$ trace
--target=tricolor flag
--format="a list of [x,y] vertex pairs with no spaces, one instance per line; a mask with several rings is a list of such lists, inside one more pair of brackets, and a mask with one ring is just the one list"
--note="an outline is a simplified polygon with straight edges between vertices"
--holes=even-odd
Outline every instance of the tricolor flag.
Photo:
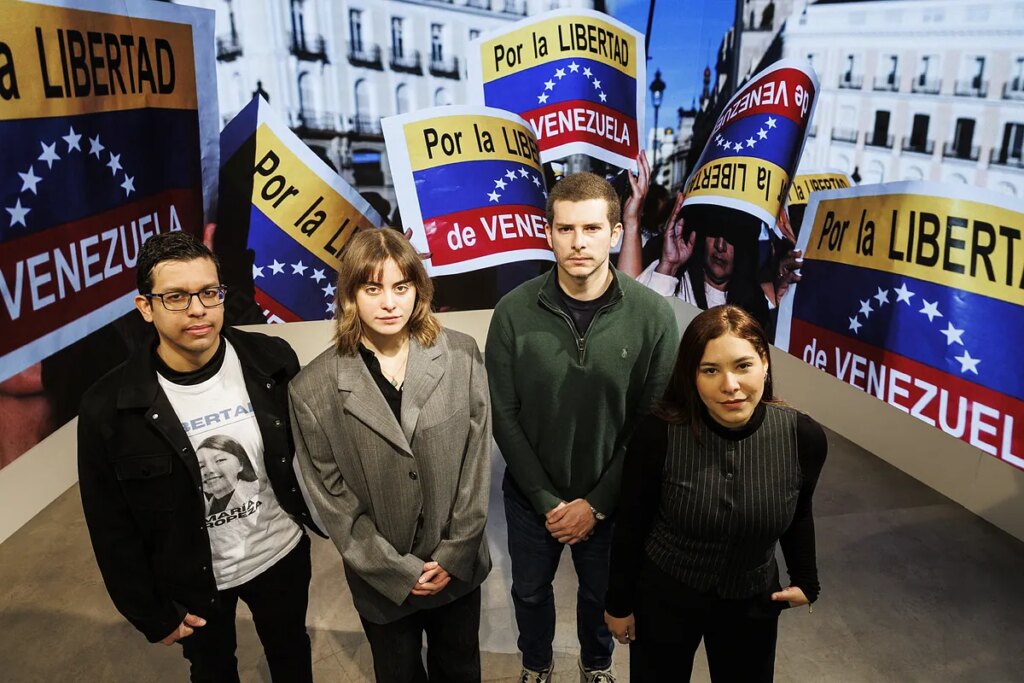
[[469,105],[441,107],[383,119],[382,125],[403,222],[413,230],[412,242],[419,251],[432,254],[426,265],[431,275],[448,275],[526,259],[554,259],[545,238],[547,192],[535,136],[531,128],[518,116],[496,109]]
[[624,168],[635,169],[644,114],[645,90],[645,57],[643,36],[628,26],[600,12],[584,10],[555,10],[482,36],[471,43],[469,63],[470,96],[473,101],[516,113],[531,123],[536,133],[543,163],[573,154],[586,154]]
[[216,194],[217,122],[213,50],[213,12],[188,7],[124,1],[90,2],[90,11],[26,2],[5,2],[3,43],[10,53],[0,53],[0,138],[4,154],[0,176],[0,381],[11,377],[131,311],[136,290],[136,262],[141,244],[153,234],[175,230],[200,233],[204,216],[204,194]]
[[902,182],[814,193],[807,208],[798,247],[805,251],[801,283],[792,287],[780,310],[776,345],[909,414],[1018,467],[1024,468],[1024,372],[1020,372],[1020,343],[1024,336],[1024,253],[1019,240],[1024,231],[1024,211],[1003,195],[964,186],[917,182]]
[[[221,135],[222,166],[220,220],[215,243],[220,244],[222,237],[239,245],[227,251],[252,250],[251,281],[256,301],[270,323],[333,319],[337,266],[344,246],[357,230],[377,228],[383,221],[370,204],[299,139],[262,97],[256,97],[226,126]],[[241,287],[247,289],[250,273],[243,273]],[[239,283],[228,282],[230,288]]]
[[818,84],[816,75],[809,64],[783,59],[748,80],[728,102],[713,129],[707,145],[684,186],[685,206],[703,204],[722,206],[748,213],[768,225],[773,225],[786,198],[791,178],[798,165],[805,140],[805,135],[817,98]]

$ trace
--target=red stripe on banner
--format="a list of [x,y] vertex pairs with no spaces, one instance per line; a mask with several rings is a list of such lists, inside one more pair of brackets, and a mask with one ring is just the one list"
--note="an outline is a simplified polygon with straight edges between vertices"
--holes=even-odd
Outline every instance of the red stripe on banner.
[[[263,311],[265,316],[270,323],[302,322],[303,318],[295,314],[264,291],[255,287],[254,297],[257,304]],[[326,306],[325,302],[324,311],[324,316],[327,317]]]
[[437,265],[450,265],[489,255],[506,253],[526,249],[549,249],[544,232],[547,217],[539,207],[524,205],[505,205],[484,207],[432,218],[424,223],[432,264]]
[[790,348],[793,355],[923,421],[1024,470],[1024,402],[878,347],[855,340],[803,321],[793,319],[790,329]]
[[636,119],[606,106],[584,100],[569,100],[522,113],[521,116],[532,124],[536,131],[540,148],[547,149],[574,142],[583,142],[593,144],[629,158],[635,158],[638,152],[636,136],[637,124]]
[[[766,113],[784,116],[798,123],[804,120],[810,111],[815,94],[813,84],[810,78],[800,70],[791,68],[783,68],[748,83],[742,90],[739,96],[722,112],[713,130],[712,136],[723,126],[740,117]],[[800,92],[810,96],[806,101]]]
[[4,355],[79,318],[134,290],[136,286],[135,263],[140,245],[153,234],[170,231],[173,226],[198,235],[202,227],[202,195],[199,189],[176,189],[163,192],[94,216],[50,228],[4,244],[0,261],[0,325],[6,331],[0,342],[0,355]]

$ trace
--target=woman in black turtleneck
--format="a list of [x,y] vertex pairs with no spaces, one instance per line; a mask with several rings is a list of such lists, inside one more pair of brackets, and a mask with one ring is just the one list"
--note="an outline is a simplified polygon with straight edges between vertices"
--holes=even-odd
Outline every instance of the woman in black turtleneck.
[[[772,681],[778,617],[783,608],[812,603],[818,596],[812,497],[828,448],[823,429],[809,417],[779,403],[773,395],[768,342],[763,329],[746,311],[734,306],[719,306],[697,315],[683,335],[676,366],[664,399],[637,429],[627,450],[620,509],[613,540],[610,581],[606,601],[606,623],[619,642],[631,645],[630,670],[633,683],[688,680],[697,646],[704,639],[712,681]],[[782,547],[791,581],[781,589],[775,551],[777,541]]]

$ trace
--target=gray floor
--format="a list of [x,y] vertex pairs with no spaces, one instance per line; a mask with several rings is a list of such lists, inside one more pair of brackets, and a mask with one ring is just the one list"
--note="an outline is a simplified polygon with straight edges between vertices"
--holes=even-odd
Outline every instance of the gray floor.
[[[777,681],[964,681],[991,682],[1024,680],[1024,545],[836,435],[830,434],[830,454],[816,497],[818,552],[823,593],[812,615],[804,608],[783,614],[778,650]],[[188,670],[177,649],[150,645],[114,612],[95,567],[81,513],[78,490],[75,486],[0,547],[0,681],[186,681]],[[353,610],[335,549],[327,542],[316,542],[309,617],[317,681],[357,682],[373,680],[369,652]],[[481,635],[485,680],[511,682],[518,670],[505,545],[505,527],[496,475],[489,532],[496,568],[485,584]],[[572,563],[565,560],[556,581],[559,611],[555,681],[577,681]],[[239,618],[239,667],[244,681],[270,681],[250,619],[243,606]],[[628,653],[621,647],[615,658],[621,681],[627,680]],[[708,680],[702,652],[698,654],[693,681]]]

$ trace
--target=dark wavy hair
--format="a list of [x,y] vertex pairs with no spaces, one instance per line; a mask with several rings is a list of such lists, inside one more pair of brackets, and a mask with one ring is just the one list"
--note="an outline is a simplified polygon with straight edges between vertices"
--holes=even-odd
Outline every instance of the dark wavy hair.
[[750,313],[734,305],[724,305],[711,308],[696,316],[683,333],[675,366],[662,400],[656,403],[653,409],[654,414],[665,421],[678,424],[689,424],[694,434],[698,434],[703,406],[696,383],[701,361],[708,343],[726,334],[730,334],[749,342],[768,367],[762,398],[762,402],[779,403],[774,394],[769,342],[764,329]]
[[205,448],[217,450],[228,453],[236,457],[242,465],[242,468],[238,478],[243,481],[254,482],[258,480],[258,477],[254,467],[248,455],[242,446],[237,440],[225,435],[213,435],[202,441],[198,447],[196,452]]

